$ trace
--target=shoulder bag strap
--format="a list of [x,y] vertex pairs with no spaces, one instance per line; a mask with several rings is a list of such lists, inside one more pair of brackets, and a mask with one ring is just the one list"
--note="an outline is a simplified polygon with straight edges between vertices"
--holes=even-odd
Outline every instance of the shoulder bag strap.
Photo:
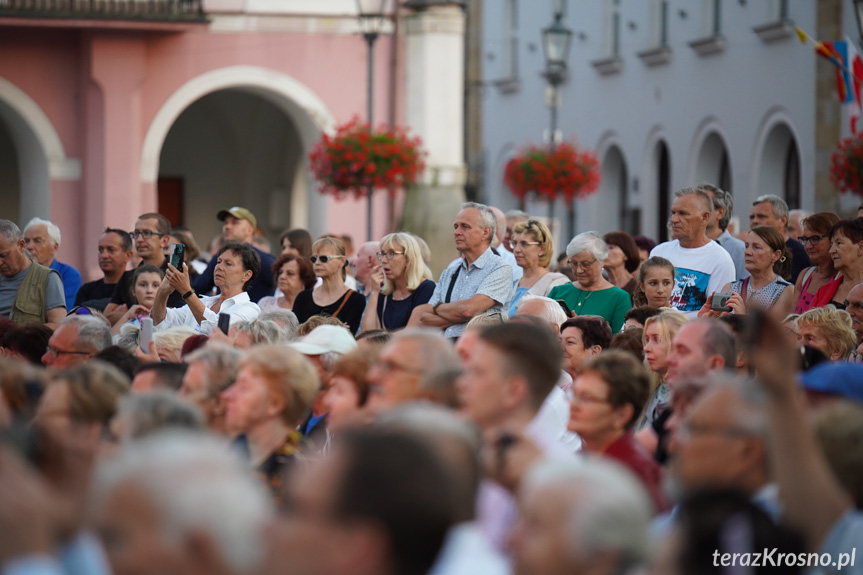
[[350,289],[345,293],[342,299],[341,303],[337,309],[331,316],[337,318],[339,313],[343,308],[354,290]]
[[449,284],[446,296],[444,303],[450,303],[451,298],[455,283],[460,272],[461,268],[461,264],[459,264],[452,276]]

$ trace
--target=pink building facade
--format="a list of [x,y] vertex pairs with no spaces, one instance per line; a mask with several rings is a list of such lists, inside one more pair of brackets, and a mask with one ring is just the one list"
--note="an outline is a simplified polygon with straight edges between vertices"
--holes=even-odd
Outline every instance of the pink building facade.
[[[245,205],[257,215],[260,227],[272,240],[289,227],[308,227],[314,235],[325,232],[348,233],[358,242],[365,237],[365,201],[335,201],[319,194],[307,168],[307,151],[326,132],[355,116],[366,117],[367,46],[358,34],[353,0],[311,1],[213,0],[203,4],[203,16],[83,15],[12,11],[0,2],[0,216],[24,224],[34,215],[50,219],[62,228],[63,240],[58,258],[79,268],[87,280],[101,277],[96,263],[96,241],[105,226],[131,229],[138,214],[157,210],[193,230],[202,245],[221,229],[215,213],[233,205]],[[375,122],[401,121],[404,82],[400,80],[403,56],[397,36],[385,34],[375,43]],[[384,193],[375,197],[375,236],[389,231],[393,209]],[[147,0],[151,5],[171,1]]]

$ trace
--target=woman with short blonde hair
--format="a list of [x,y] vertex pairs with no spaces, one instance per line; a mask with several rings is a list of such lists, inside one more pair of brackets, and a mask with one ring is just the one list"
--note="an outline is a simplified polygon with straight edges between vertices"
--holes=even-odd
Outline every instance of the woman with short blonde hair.
[[435,283],[425,277],[427,267],[422,258],[420,245],[412,235],[407,233],[391,233],[381,239],[376,256],[380,264],[372,274],[372,285],[362,325],[362,331],[380,330],[393,331],[405,327],[414,309],[430,300],[435,288]]
[[563,274],[548,270],[554,255],[554,248],[551,232],[545,224],[535,219],[529,219],[515,225],[512,230],[512,236],[510,247],[518,265],[522,268],[523,272],[522,276],[515,285],[511,298],[509,312],[510,317],[514,316],[518,308],[518,303],[525,294],[547,297],[553,287],[568,283],[569,279]]
[[843,310],[836,309],[832,304],[822,307],[810,309],[799,316],[796,323],[802,345],[813,347],[823,353],[832,361],[846,360],[857,346],[855,333],[852,328],[852,319],[849,313]]

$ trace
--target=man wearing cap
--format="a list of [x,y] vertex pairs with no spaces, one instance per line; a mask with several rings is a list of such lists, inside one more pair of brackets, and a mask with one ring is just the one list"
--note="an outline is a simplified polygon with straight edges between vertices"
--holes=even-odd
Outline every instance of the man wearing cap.
[[[256,217],[246,208],[236,206],[229,209],[220,211],[217,215],[218,219],[224,222],[223,227],[224,241],[235,241],[248,244],[260,255],[261,265],[260,272],[252,281],[247,291],[251,301],[256,303],[265,296],[272,296],[275,292],[275,286],[271,268],[276,260],[272,255],[259,249],[252,243],[257,227]],[[196,293],[207,294],[214,290],[214,272],[218,257],[213,257],[204,272],[199,275],[192,286]]]
[[352,334],[345,328],[333,325],[321,325],[311,332],[300,341],[288,344],[293,349],[307,357],[316,368],[321,384],[321,390],[313,402],[311,413],[297,429],[306,437],[306,441],[317,447],[323,447],[326,440],[326,411],[323,403],[323,399],[329,386],[330,375],[334,366],[341,356],[356,349],[357,344]]

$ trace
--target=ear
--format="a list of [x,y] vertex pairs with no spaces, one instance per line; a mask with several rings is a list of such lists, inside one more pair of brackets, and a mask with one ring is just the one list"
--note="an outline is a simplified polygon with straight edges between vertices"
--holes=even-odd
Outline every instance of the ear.
[[244,283],[249,281],[252,277],[252,275],[253,275],[251,270],[245,270],[243,274],[243,281]]
[[517,376],[513,375],[508,377],[505,384],[505,390],[503,399],[506,407],[511,408],[515,407],[523,403],[529,395],[529,386],[525,378],[521,376]]
[[592,355],[598,355],[602,352],[602,348],[598,345],[595,345],[590,347],[590,351]]
[[720,355],[714,355],[709,357],[709,364],[711,369],[716,370],[726,367],[724,360]]
[[165,235],[160,237],[161,244],[163,248],[167,248],[171,241],[171,239],[169,235]]
[[620,430],[623,430],[632,417],[634,410],[633,406],[630,404],[626,404],[615,409],[613,416],[615,427]]

